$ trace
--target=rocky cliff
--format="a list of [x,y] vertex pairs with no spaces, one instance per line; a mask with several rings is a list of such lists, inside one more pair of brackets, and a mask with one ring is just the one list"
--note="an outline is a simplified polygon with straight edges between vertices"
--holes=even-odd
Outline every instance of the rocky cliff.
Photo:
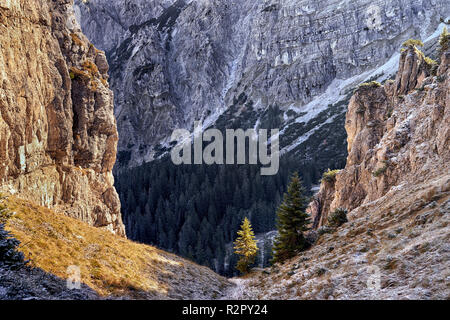
[[96,49],[81,32],[73,11],[73,2],[69,0],[48,1],[0,0],[0,192],[15,194],[39,204],[53,208],[57,211],[84,221],[94,226],[107,229],[120,235],[124,235],[124,227],[121,220],[119,199],[113,186],[112,168],[115,162],[118,137],[113,110],[113,95],[108,86],[108,65],[104,53]]
[[450,64],[450,49],[441,54],[439,67],[425,56],[415,46],[408,46],[401,54],[398,72],[395,79],[382,85],[374,82],[366,83],[358,88],[351,99],[346,116],[349,152],[346,167],[334,176],[325,178],[311,209],[318,226],[326,224],[328,214],[338,208],[348,208],[347,222],[337,228],[325,226],[317,230],[318,239],[312,247],[292,259],[261,272],[257,271],[245,279],[232,279],[239,287],[231,292],[231,298],[277,299],[450,299],[450,291],[448,285],[450,225]]
[[175,127],[191,128],[194,120],[202,120],[205,126],[222,124],[250,128],[267,125],[267,110],[272,107],[276,110],[273,123],[282,129],[280,143],[284,153],[296,154],[299,161],[316,163],[323,167],[343,165],[346,155],[344,121],[346,106],[353,87],[369,78],[382,79],[389,78],[398,60],[395,56],[401,43],[408,38],[426,39],[436,28],[441,18],[445,19],[450,13],[450,7],[446,0],[354,1],[292,1],[253,1],[131,0],[93,0],[87,1],[75,0],[75,9],[79,14],[82,28],[91,41],[106,52],[111,64],[111,82],[115,95],[116,114],[120,136],[119,147],[119,166],[134,166],[153,159],[168,147],[168,138]]
[[333,183],[323,182],[315,201],[323,204],[319,210],[315,205],[314,216],[321,216],[321,221],[325,221],[328,214],[338,208],[354,209],[365,203],[369,203],[383,196],[392,188],[402,188],[410,184],[419,183],[448,172],[448,164],[450,159],[449,144],[450,135],[448,65],[448,51],[441,56],[442,61],[439,68],[418,49],[409,45],[401,54],[398,72],[395,79],[387,82],[382,86],[376,83],[363,84],[357,89],[350,102],[346,116],[348,154],[346,167],[337,174]]

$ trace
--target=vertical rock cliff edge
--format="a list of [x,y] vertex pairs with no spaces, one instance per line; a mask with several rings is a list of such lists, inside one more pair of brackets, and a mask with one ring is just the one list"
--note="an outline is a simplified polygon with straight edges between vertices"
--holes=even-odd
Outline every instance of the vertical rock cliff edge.
[[93,226],[104,228],[119,235],[126,236],[120,213],[120,202],[113,184],[112,170],[116,157],[118,135],[113,110],[113,94],[108,85],[108,64],[104,53],[96,49],[82,33],[73,13],[73,0],[32,0],[0,0],[0,192],[15,194],[23,198],[52,208],[59,212],[86,222]]
[[358,88],[349,103],[345,125],[347,133],[348,152],[347,163],[344,169],[340,171],[332,182],[322,181],[320,190],[311,204],[311,211],[317,227],[324,225],[328,214],[339,208],[344,208],[350,211],[381,198],[390,192],[425,183],[430,190],[429,201],[436,192],[448,192],[450,185],[449,175],[450,151],[449,73],[450,49],[442,52],[439,66],[433,61],[425,57],[423,53],[412,45],[401,52],[398,72],[395,79],[388,81],[383,85],[375,83],[366,83]]

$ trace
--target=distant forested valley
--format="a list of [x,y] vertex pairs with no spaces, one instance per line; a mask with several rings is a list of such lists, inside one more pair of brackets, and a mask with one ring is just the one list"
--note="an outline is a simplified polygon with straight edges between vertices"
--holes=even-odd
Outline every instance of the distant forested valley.
[[[161,159],[124,171],[116,175],[116,187],[122,203],[122,212],[128,238],[142,243],[151,244],[168,251],[175,253],[211,268],[222,275],[231,276],[237,274],[234,266],[238,258],[227,249],[236,237],[236,233],[244,217],[248,217],[256,234],[264,233],[275,229],[276,210],[282,199],[290,176],[293,171],[298,171],[307,190],[319,180],[324,168],[316,167],[312,164],[300,165],[293,158],[281,157],[279,173],[272,176],[260,176],[260,165],[174,165],[168,156]],[[264,248],[264,265],[268,264],[270,256],[270,246]]]

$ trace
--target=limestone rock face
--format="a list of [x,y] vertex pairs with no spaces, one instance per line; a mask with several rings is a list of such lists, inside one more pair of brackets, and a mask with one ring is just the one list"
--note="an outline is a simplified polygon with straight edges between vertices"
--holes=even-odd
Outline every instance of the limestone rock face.
[[391,191],[425,183],[432,180],[441,181],[442,185],[436,186],[439,192],[446,192],[449,186],[450,142],[450,110],[449,51],[444,52],[440,59],[441,63],[435,74],[431,75],[432,66],[428,65],[422,53],[415,48],[411,47],[401,54],[399,69],[395,81],[388,81],[382,86],[375,85],[360,86],[351,99],[346,116],[346,128],[348,135],[348,154],[346,167],[337,174],[335,185],[331,186],[322,184],[319,197],[330,192],[334,194],[330,206],[316,212],[315,216],[327,216],[329,212],[341,207],[350,211],[364,204],[373,202]]
[[[115,110],[120,136],[119,147],[119,163],[120,167],[135,166],[159,156],[157,150],[167,146],[173,128],[192,128],[193,121],[200,120],[207,126],[221,122],[232,126],[232,121],[238,121],[243,128],[252,128],[264,122],[264,114],[271,105],[281,108],[277,115],[281,121],[280,145],[284,152],[294,154],[306,162],[329,157],[343,163],[346,157],[344,121],[349,89],[369,78],[389,78],[395,67],[378,69],[397,53],[403,41],[412,38],[424,40],[435,31],[440,19],[450,15],[450,6],[447,0],[353,1],[331,0],[234,1],[186,0],[76,0],[75,5],[84,32],[95,45],[106,51],[111,67],[111,86],[115,93]],[[325,166],[338,166],[330,160]]]
[[398,72],[395,81],[395,91],[397,95],[407,94],[410,91],[420,85],[420,82],[425,78],[430,75],[430,71],[422,55],[415,49],[409,46],[408,50],[403,51],[401,55]]
[[1,0],[0,5],[0,191],[13,193],[42,205],[52,207],[62,213],[82,220],[94,226],[105,228],[120,235],[124,235],[124,228],[120,214],[120,203],[113,185],[112,168],[115,162],[118,137],[113,110],[113,95],[108,86],[108,66],[104,53],[96,49],[82,33],[74,15],[72,0],[45,1]]
[[327,181],[323,180],[321,184],[318,192],[313,198],[310,204],[308,209],[309,213],[312,217],[312,222],[311,229],[317,229],[323,226],[327,223],[327,213],[329,212],[329,208],[334,198],[335,188],[335,179],[331,179],[333,180]]

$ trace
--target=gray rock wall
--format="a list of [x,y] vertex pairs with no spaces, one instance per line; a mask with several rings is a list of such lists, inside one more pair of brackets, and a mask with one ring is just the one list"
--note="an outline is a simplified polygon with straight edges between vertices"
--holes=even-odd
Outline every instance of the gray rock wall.
[[[155,155],[154,147],[167,141],[173,129],[180,127],[191,128],[194,120],[201,120],[208,124],[213,123],[224,111],[237,106],[236,110],[221,120],[242,117],[242,110],[254,109],[250,122],[254,125],[268,106],[277,104],[281,109],[282,128],[291,134],[280,144],[288,151],[301,151],[306,159],[317,152],[318,141],[322,141],[317,129],[337,135],[328,142],[338,146],[337,157],[345,158],[344,107],[327,113],[326,109],[344,97],[343,86],[332,89],[336,81],[357,77],[386,63],[399,49],[402,42],[409,38],[424,39],[434,32],[441,18],[446,18],[450,12],[450,6],[446,0],[348,1],[329,0],[325,1],[228,1],[196,1],[94,0],[84,1],[76,0],[76,10],[80,12],[81,28],[95,44],[106,51],[111,65],[111,81],[115,96],[115,113],[119,123],[119,166],[133,166],[152,159]],[[338,94],[325,102],[323,95],[328,88],[329,95]],[[238,96],[245,97],[244,102],[239,105]],[[307,124],[316,117],[316,122]]]

